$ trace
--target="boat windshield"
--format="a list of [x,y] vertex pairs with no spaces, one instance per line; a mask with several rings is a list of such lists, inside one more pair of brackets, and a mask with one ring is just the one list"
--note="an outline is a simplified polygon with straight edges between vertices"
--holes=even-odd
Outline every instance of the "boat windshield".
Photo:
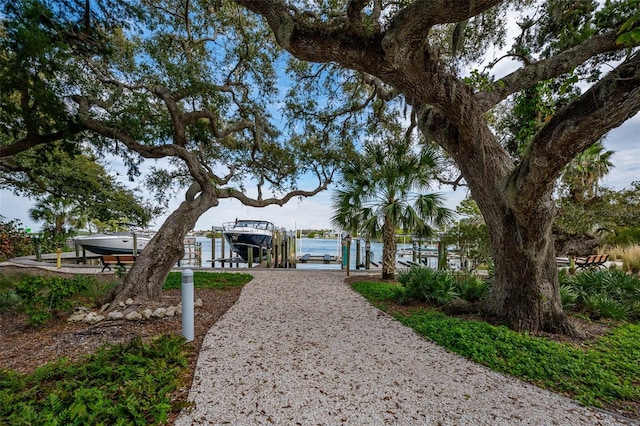
[[243,221],[238,221],[235,225],[235,227],[248,227],[256,229],[271,230],[273,226],[274,225],[269,222],[265,221],[253,221],[241,220]]

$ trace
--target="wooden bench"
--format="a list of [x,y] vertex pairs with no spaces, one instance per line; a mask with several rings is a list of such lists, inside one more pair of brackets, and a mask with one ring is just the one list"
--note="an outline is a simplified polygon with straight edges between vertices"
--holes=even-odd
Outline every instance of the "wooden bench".
[[609,254],[601,254],[599,255],[590,255],[586,257],[576,257],[575,262],[576,269],[587,269],[592,267],[600,268],[605,266],[605,262],[608,260]]
[[104,272],[106,268],[111,272],[111,265],[121,266],[126,267],[126,265],[133,265],[137,257],[133,255],[121,255],[115,254],[113,255],[104,255],[100,256],[101,261],[103,265],[102,272]]

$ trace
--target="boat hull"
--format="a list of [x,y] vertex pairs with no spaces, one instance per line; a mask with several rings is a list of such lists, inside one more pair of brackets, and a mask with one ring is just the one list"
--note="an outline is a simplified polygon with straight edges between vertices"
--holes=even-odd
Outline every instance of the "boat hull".
[[238,221],[231,224],[227,224],[223,225],[223,234],[228,243],[231,245],[233,251],[245,261],[249,259],[249,249],[253,247],[253,255],[254,259],[261,259],[265,254],[263,249],[272,248],[272,235],[274,227],[272,223],[265,221]]
[[[134,238],[133,234],[127,233],[116,233],[112,234],[98,234],[78,237],[73,239],[86,250],[96,254],[104,255],[115,254],[134,254]],[[136,254],[142,252],[152,238],[144,235],[135,235]]]

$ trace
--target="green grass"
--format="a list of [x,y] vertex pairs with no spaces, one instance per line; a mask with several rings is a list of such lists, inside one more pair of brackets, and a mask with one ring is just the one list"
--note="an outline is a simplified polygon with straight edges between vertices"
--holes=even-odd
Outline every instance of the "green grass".
[[[594,341],[582,348],[566,343],[559,343],[543,338],[515,332],[503,326],[494,326],[481,321],[467,321],[447,316],[437,310],[417,309],[401,313],[390,311],[396,319],[449,350],[497,371],[511,375],[545,388],[570,396],[584,404],[597,407],[614,406],[626,410],[633,410],[632,404],[640,400],[640,324],[626,324],[613,328],[609,334]],[[391,307],[396,293],[397,284],[361,282],[352,286],[378,308],[385,310]]]
[[[240,273],[216,272],[211,272],[195,271],[193,279],[195,288],[225,289],[243,286],[253,278],[250,274]],[[182,276],[180,272],[170,272],[162,289],[181,289]]]
[[0,424],[25,425],[29,424],[64,425],[153,425],[166,423],[168,414],[177,407],[171,406],[171,394],[182,385],[181,378],[187,367],[187,356],[183,338],[176,336],[163,336],[147,344],[136,338],[127,345],[108,345],[80,361],[73,363],[63,360],[45,365],[29,375],[20,375],[12,371],[0,370]]

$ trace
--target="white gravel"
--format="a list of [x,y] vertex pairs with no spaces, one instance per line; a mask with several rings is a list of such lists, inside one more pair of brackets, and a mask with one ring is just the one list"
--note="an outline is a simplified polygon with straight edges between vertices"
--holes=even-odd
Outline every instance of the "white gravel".
[[189,398],[193,406],[183,410],[175,425],[254,424],[305,425],[515,425],[601,425],[636,424],[600,411],[585,408],[566,398],[494,372],[446,351],[373,307],[344,283],[344,273],[327,271],[258,270],[250,272],[256,277],[245,286],[239,300],[211,329],[203,342]]

